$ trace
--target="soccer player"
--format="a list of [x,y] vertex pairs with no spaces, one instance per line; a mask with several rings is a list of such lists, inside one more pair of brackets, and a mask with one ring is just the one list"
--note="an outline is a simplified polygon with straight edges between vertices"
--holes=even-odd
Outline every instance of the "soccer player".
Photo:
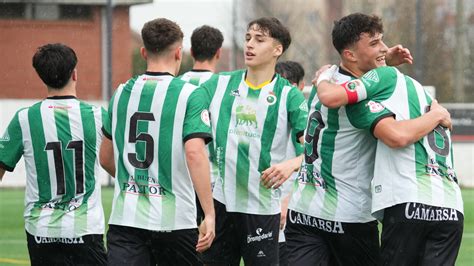
[[[462,238],[463,226],[463,201],[453,165],[452,144],[449,129],[440,125],[414,142],[410,141],[405,147],[394,149],[393,141],[387,141],[384,137],[390,130],[389,125],[394,122],[380,120],[373,130],[374,137],[378,138],[376,151],[374,177],[371,186],[373,215],[382,221],[381,254],[383,265],[455,265]],[[350,109],[359,114],[389,110],[397,120],[404,121],[430,115],[433,111],[435,102],[417,81],[401,73],[394,67],[379,67],[366,73],[358,79],[346,83],[341,86],[332,84],[322,79],[318,87],[326,93],[334,92],[334,95],[347,95],[340,98],[340,104],[353,104]]]
[[[289,180],[282,184],[281,192],[281,214],[280,218],[279,245],[279,265],[282,266],[288,265],[288,254],[286,246],[286,242],[284,232],[288,209],[288,205],[290,198],[290,192],[293,182],[297,176],[297,172],[293,172]],[[301,91],[303,90],[305,85],[304,78],[305,73],[303,67],[298,62],[292,61],[284,61],[276,63],[276,72],[289,81],[292,85],[296,87]],[[292,136],[291,139],[288,143],[288,147],[286,153],[288,158],[301,155],[304,151],[303,145],[296,140],[296,137]],[[294,135],[292,131],[290,135]]]
[[[174,77],[178,71],[181,63],[183,34],[178,24],[163,18],[147,21],[142,30],[142,37],[144,45],[141,49],[141,55],[147,62],[147,72],[129,80],[117,89],[109,104],[109,116],[104,122],[103,130],[105,135],[100,154],[101,164],[115,179],[115,192],[107,236],[108,260],[109,265],[146,265],[152,261],[165,265],[199,265],[200,261],[197,251],[202,252],[210,246],[214,237],[215,219],[210,182],[209,161],[204,145],[212,139],[208,109],[207,94],[193,85]],[[196,220],[196,207],[195,190],[204,211],[205,216],[198,235]]]
[[47,98],[31,106],[17,111],[0,142],[0,181],[6,171],[13,171],[18,161],[24,156],[27,174],[26,179],[25,208],[24,215],[29,255],[32,265],[106,265],[106,255],[103,240],[104,218],[101,200],[101,190],[98,173],[99,167],[98,154],[102,136],[101,132],[103,109],[88,104],[76,98],[76,85],[78,78],[76,67],[77,59],[75,52],[68,46],[57,43],[40,46],[33,57],[33,66],[47,88]]
[[[433,105],[433,111],[415,120],[407,121],[396,121],[391,112],[378,105],[367,103],[370,108],[364,112],[358,111],[351,107],[336,108],[331,102],[323,102],[325,95],[319,95],[320,87],[313,89],[309,99],[310,114],[305,135],[305,158],[298,179],[298,183],[292,195],[285,234],[289,253],[290,264],[299,265],[378,265],[380,261],[379,241],[377,223],[371,214],[371,202],[370,183],[373,176],[376,142],[371,133],[385,127],[390,130],[385,134],[376,136],[384,140],[394,141],[394,145],[402,146],[416,141],[427,134],[449,115],[446,110],[438,105]],[[352,14],[336,22],[332,33],[333,43],[341,57],[341,65],[331,77],[334,82],[343,83],[352,79],[351,73],[358,73],[385,64],[385,58],[388,64],[395,65],[412,60],[409,52],[398,46],[388,49],[382,40],[383,26],[379,17],[360,14]]]
[[185,81],[198,86],[206,81],[215,73],[217,64],[220,58],[222,44],[224,39],[222,34],[218,29],[205,25],[197,28],[193,31],[191,38],[191,54],[194,60],[194,64],[193,69],[183,74],[180,78]]
[[278,235],[280,219],[280,185],[287,180],[290,175],[299,168],[301,156],[286,160],[286,149],[291,129],[295,134],[301,142],[307,115],[307,102],[300,91],[275,72],[276,61],[288,47],[291,41],[290,32],[275,18],[260,18],[249,23],[246,32],[244,50],[246,69],[222,74],[209,80],[201,86],[208,91],[211,97],[210,109],[215,145],[215,155],[213,163],[218,166],[219,172],[213,191],[216,211],[216,240],[208,251],[204,253],[204,263],[210,265],[238,265],[242,256],[247,265],[273,265],[278,263]]
[[[197,28],[193,31],[191,38],[191,54],[194,59],[194,65],[192,70],[185,73],[181,76],[178,77],[181,79],[197,86],[203,83],[213,76],[216,70],[216,66],[220,58],[221,48],[223,41],[223,35],[218,29],[205,25]],[[204,214],[201,206],[197,198],[197,218],[198,226],[203,219]],[[211,165],[211,187],[213,187],[215,181],[213,177],[217,176],[218,167],[212,167],[215,165]],[[212,142],[208,146],[210,159],[211,161],[214,148]]]

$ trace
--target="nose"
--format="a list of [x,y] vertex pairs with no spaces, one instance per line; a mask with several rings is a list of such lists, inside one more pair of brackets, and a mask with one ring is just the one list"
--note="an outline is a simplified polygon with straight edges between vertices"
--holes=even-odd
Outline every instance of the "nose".
[[381,51],[385,53],[388,52],[388,48],[386,44],[382,41],[381,43],[382,43]]

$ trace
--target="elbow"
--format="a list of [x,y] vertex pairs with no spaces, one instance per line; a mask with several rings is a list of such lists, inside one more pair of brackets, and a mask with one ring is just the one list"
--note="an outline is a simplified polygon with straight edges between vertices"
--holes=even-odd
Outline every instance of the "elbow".
[[186,153],[186,159],[188,163],[188,164],[201,163],[207,158],[205,157],[207,156],[203,155],[203,151],[199,150],[187,150]]

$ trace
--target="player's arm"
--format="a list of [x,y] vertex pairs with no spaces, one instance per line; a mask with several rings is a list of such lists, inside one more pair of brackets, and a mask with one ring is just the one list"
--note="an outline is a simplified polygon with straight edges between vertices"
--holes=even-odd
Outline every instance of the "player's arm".
[[22,131],[19,120],[19,113],[24,109],[20,109],[15,115],[10,122],[4,134],[0,139],[0,181],[1,181],[6,171],[12,172],[23,154],[23,149],[24,151],[22,136]]
[[204,212],[205,217],[200,226],[200,234],[196,249],[198,252],[202,252],[206,250],[210,247],[215,236],[215,214],[211,189],[209,161],[205,148],[205,141],[201,138],[194,138],[185,142],[185,150],[187,163],[194,187]]
[[409,49],[408,48],[404,48],[403,46],[399,44],[392,47],[388,49],[388,51],[385,57],[386,63],[389,66],[396,66],[407,63],[408,64],[412,64],[413,62],[413,58]]
[[414,119],[408,120],[397,121],[393,116],[382,119],[375,126],[373,132],[374,136],[379,139],[391,148],[401,148],[411,144],[419,140],[429,133],[440,124],[451,129],[451,121],[449,112],[434,100],[433,100],[430,111],[421,116]]
[[0,180],[1,182],[5,173],[5,169],[4,169],[0,167]]
[[106,136],[102,137],[102,142],[100,148],[99,155],[100,163],[104,170],[106,170],[113,178],[115,175],[115,170],[114,153],[112,140],[110,139]]
[[187,103],[185,118],[183,129],[183,139],[187,164],[194,188],[201,204],[204,214],[204,219],[199,228],[199,236],[196,248],[197,252],[202,252],[208,249],[211,245],[215,236],[215,212],[213,202],[210,178],[210,165],[208,155],[205,146],[208,142],[212,141],[210,118],[208,110],[210,101],[206,90],[202,88],[197,88],[190,96]]

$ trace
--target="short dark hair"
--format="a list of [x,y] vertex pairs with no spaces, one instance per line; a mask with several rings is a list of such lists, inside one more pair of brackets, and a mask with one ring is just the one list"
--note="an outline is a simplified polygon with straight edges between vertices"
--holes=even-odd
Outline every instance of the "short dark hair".
[[77,63],[77,58],[73,49],[61,43],[57,43],[53,44],[47,44],[38,48],[32,59],[32,64],[41,79],[48,87],[56,89],[62,89],[69,81]]
[[332,39],[333,45],[337,51],[341,54],[343,50],[353,45],[359,41],[362,33],[368,33],[371,37],[378,33],[383,33],[383,24],[381,18],[375,15],[368,15],[360,13],[354,13],[340,19],[339,21],[335,21],[334,26],[332,32]]
[[271,17],[264,17],[252,21],[248,24],[247,31],[254,25],[256,25],[258,30],[267,33],[271,37],[277,40],[283,47],[283,52],[285,52],[291,43],[291,36],[289,31],[277,18]]
[[292,61],[284,61],[282,62],[278,62],[276,65],[276,72],[286,79],[292,83],[299,84],[300,82],[304,77],[305,73],[303,67],[298,62]]
[[218,29],[205,25],[197,28],[193,31],[191,38],[191,47],[193,56],[195,60],[199,61],[203,61],[212,59],[215,55],[218,49],[221,48],[224,39],[222,33]]
[[183,33],[178,25],[174,22],[164,18],[159,18],[147,22],[143,27],[141,33],[145,49],[149,52],[153,54],[160,54],[172,45],[178,41],[182,41],[183,37]]

